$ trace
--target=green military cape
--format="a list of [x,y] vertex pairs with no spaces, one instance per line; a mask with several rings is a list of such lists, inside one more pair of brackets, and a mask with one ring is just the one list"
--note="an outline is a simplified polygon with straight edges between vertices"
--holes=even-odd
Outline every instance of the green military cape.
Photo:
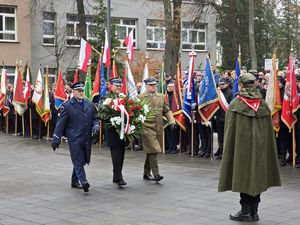
[[[221,165],[218,191],[224,191],[231,190],[235,192],[245,193],[254,196],[266,191],[269,187],[281,185],[279,171],[276,142],[271,120],[270,111],[265,101],[262,99],[257,113],[241,100],[236,98],[230,105],[225,117],[224,144],[223,155]],[[239,95],[245,98],[252,99],[262,98],[256,88],[249,88],[240,90]]]

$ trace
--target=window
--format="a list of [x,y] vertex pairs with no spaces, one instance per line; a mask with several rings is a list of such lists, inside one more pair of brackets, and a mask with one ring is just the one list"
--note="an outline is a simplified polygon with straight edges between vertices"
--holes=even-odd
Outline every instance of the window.
[[151,19],[147,20],[147,48],[150,49],[164,49],[165,47],[166,42],[165,39],[165,25],[164,21],[154,20],[149,20]]
[[136,48],[137,46],[137,40],[136,36],[137,32],[136,27],[136,20],[134,19],[115,18],[113,18],[113,19],[113,23],[116,24],[117,29],[116,30],[116,36],[120,43],[119,47],[124,48],[122,47],[126,47],[125,43],[124,42],[125,37],[129,34],[132,29],[134,29],[133,36],[134,47]]
[[[80,46],[79,27],[79,19],[78,15],[71,14],[67,14],[67,45],[70,46]],[[86,28],[87,40],[96,40],[96,34],[97,28],[96,23],[93,23],[93,16],[86,15]]]
[[182,49],[185,50],[190,50],[194,48],[194,50],[198,50],[202,51],[206,50],[206,25],[204,24],[196,24],[189,22],[182,22]]
[[55,43],[55,21],[56,13],[52,12],[43,12],[43,44],[48,45],[54,45]]
[[14,66],[5,66],[4,69],[5,67],[6,71],[8,83],[13,84],[14,84],[15,75],[15,71],[16,67]]
[[16,41],[16,9],[13,7],[6,7],[0,6],[0,40],[3,41]]
[[[48,68],[48,84],[56,83],[56,79],[57,69],[55,68]],[[43,71],[44,71],[44,75],[46,74],[47,70],[47,68],[44,68]]]

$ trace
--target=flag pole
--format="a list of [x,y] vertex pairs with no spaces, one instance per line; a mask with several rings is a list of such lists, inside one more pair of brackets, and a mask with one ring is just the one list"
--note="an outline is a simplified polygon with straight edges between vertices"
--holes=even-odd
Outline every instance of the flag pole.
[[47,142],[49,142],[49,138],[50,126],[49,127],[50,120],[48,120],[47,123]]
[[295,132],[295,126],[293,126],[292,131],[292,138],[293,142],[292,149],[293,147],[292,155],[293,159],[292,164],[293,162],[293,167],[295,167],[296,163],[296,147]]
[[101,151],[102,143],[102,122],[100,119],[99,123],[100,122],[99,137],[99,145]]
[[181,151],[182,143],[181,145],[182,139],[182,130],[180,126],[179,127],[179,155],[181,155]]
[[32,136],[32,111],[30,107],[29,111],[29,115],[30,119],[29,117],[30,127],[30,136],[32,139],[33,134]]
[[162,138],[163,144],[163,154],[165,154],[165,130],[163,126]]
[[192,110],[192,117],[191,132],[191,156],[194,156],[194,113]]
[[17,121],[18,117],[17,119],[17,114],[15,111],[15,136],[17,136],[17,131],[18,125]]
[[6,134],[8,134],[8,130],[9,122],[8,124],[9,118],[7,117],[9,117],[8,113],[9,114],[8,112],[5,118],[6,118]]
[[25,132],[24,119],[24,113],[22,116],[22,128],[23,138],[25,138]]
[[213,157],[214,154],[213,151],[213,131],[212,122],[210,127],[211,133],[211,160],[215,159]]

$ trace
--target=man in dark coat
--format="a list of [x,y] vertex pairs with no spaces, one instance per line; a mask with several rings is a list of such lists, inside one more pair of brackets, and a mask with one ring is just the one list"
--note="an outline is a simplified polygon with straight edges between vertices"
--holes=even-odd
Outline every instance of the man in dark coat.
[[220,171],[219,184],[219,191],[225,191],[230,190],[240,193],[240,199],[241,209],[238,213],[229,216],[231,220],[242,221],[258,221],[259,219],[257,212],[260,199],[260,194],[268,189],[269,187],[281,185],[279,171],[275,138],[269,109],[266,103],[262,98],[254,83],[256,79],[252,74],[247,73],[240,76],[239,81],[239,92],[237,96],[231,103],[225,117],[224,148]]
[[71,188],[83,188],[84,192],[88,192],[90,186],[87,180],[84,168],[85,164],[89,164],[91,155],[92,139],[95,144],[99,135],[99,122],[96,109],[92,103],[84,99],[84,81],[80,81],[72,85],[72,88],[74,92],[74,96],[67,102],[61,106],[55,130],[53,136],[52,145],[54,152],[60,143],[65,130],[66,132],[71,158],[74,166],[73,170]]
[[[113,126],[108,126],[105,130],[107,142],[107,146],[110,147],[111,156],[112,160],[113,168],[113,183],[115,183],[120,187],[128,184],[123,179],[122,171],[125,153],[125,146],[126,144],[124,139],[120,139],[120,135],[117,132]],[[114,99],[118,97],[121,92],[122,84],[122,80],[118,78],[115,78],[110,80],[111,88],[111,92],[106,96],[106,100],[108,98]],[[104,121],[107,126],[110,121],[109,121]],[[100,106],[100,111],[101,109],[101,104]]]
[[[216,159],[220,159],[222,158],[223,148],[224,135],[225,115],[225,111],[220,103],[219,104],[219,108],[217,112],[216,113],[216,125],[218,137],[218,143],[219,147],[216,153],[215,152]],[[219,87],[225,98],[228,104],[231,102],[232,98],[232,90],[230,87],[230,81],[229,77],[221,77],[219,81]]]

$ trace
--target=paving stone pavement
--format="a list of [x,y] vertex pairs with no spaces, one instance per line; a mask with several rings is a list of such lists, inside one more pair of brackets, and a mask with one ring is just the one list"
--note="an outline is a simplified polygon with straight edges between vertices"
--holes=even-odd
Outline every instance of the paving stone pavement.
[[269,225],[281,224],[292,225],[300,225],[300,169],[294,169],[290,167],[281,168],[282,187],[271,188],[261,196],[262,200],[259,209],[260,221],[255,223],[241,223],[228,220],[229,214],[239,210],[239,194],[230,192],[218,193],[217,190],[220,161],[180,155],[159,155],[160,172],[166,178],[159,184],[143,181],[142,177],[143,171],[144,153],[126,151],[123,174],[128,186],[122,189],[117,188],[112,182],[112,167],[109,150],[105,148],[94,147],[90,166],[86,167],[87,176],[92,188],[87,195],[80,190],[70,188],[70,179],[72,167],[67,145],[63,144],[56,152],[52,151],[49,144],[45,141],[26,139],[0,133],[0,225],[32,225],[36,224],[59,225],[72,225],[76,224],[89,225],[224,225],[250,224]]

